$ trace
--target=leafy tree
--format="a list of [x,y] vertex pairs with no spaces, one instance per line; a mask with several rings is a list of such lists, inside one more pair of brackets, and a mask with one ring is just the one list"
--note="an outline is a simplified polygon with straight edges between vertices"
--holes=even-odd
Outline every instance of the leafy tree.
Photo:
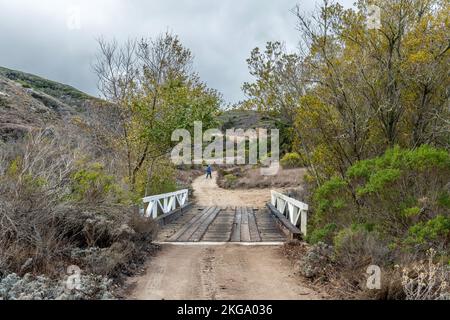
[[267,42],[264,51],[257,47],[252,50],[250,58],[247,61],[250,74],[255,78],[255,82],[247,82],[243,84],[242,89],[248,98],[241,104],[241,108],[256,110],[279,118],[276,128],[280,130],[280,137],[283,151],[292,152],[293,135],[298,134],[293,126],[299,99],[305,92],[305,85],[303,79],[303,65],[299,55],[287,52],[283,43],[277,42]]
[[[341,5],[324,0],[318,12],[309,16],[302,13],[299,6],[295,11],[305,50],[302,54],[304,81],[309,84],[309,91],[301,97],[296,119],[299,147],[303,154],[308,153],[318,183],[336,173],[343,177],[346,169],[357,161],[378,155],[387,148],[397,144],[404,147],[416,147],[424,143],[448,147],[449,139],[448,79],[449,63],[449,4],[443,1],[410,1],[404,0],[388,1],[384,0],[374,1],[357,1],[357,8],[345,10]],[[366,23],[366,9],[369,3],[381,7],[381,29],[368,29]]]
[[154,39],[129,40],[120,47],[116,41],[109,42],[99,39],[100,52],[94,68],[99,78],[99,87],[104,96],[111,104],[106,107],[112,112],[107,115],[116,128],[116,134],[110,143],[117,145],[122,151],[128,180],[133,190],[142,193],[147,189],[145,180],[156,179],[151,171],[155,162],[167,155],[173,145],[171,135],[174,129],[181,128],[192,129],[193,121],[202,121],[204,129],[216,125],[215,116],[221,103],[221,97],[216,91],[208,88],[199,79],[196,73],[192,71],[192,53],[180,43],[177,36],[166,33]]
[[284,121],[289,124],[293,123],[295,116],[295,108],[298,98],[303,94],[304,90],[301,77],[302,75],[301,70],[302,66],[301,61],[298,55],[287,53],[284,45],[280,42],[268,42],[263,53],[259,48],[253,49],[250,57],[247,61],[250,73],[255,78],[255,82],[251,83],[245,82],[242,88],[248,98],[244,103],[244,107],[281,116]]

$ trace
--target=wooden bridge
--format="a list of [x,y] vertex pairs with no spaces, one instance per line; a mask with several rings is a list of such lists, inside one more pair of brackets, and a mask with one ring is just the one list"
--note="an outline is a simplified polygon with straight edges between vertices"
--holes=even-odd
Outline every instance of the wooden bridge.
[[230,243],[245,244],[271,244],[282,243],[288,239],[299,238],[306,235],[307,215],[308,206],[300,201],[293,199],[275,191],[271,191],[271,200],[265,208],[239,207],[230,206],[226,207],[209,206],[205,207],[196,206],[189,202],[187,189],[175,192],[143,198],[146,207],[143,213],[158,222],[161,227],[157,241],[161,243],[184,244],[205,244],[209,243],[214,244]]
[[141,212],[158,223],[160,227],[155,242],[161,245],[161,249],[146,263],[146,272],[133,278],[128,282],[133,289],[129,297],[136,299],[223,299],[227,300],[280,299],[319,299],[320,295],[294,276],[294,271],[288,259],[281,254],[279,246],[289,239],[301,237],[306,234],[307,205],[274,191],[267,190],[228,190],[219,188],[215,182],[202,176],[195,179],[192,184],[197,202],[190,202],[188,190],[182,190],[172,193],[143,198],[145,205]]

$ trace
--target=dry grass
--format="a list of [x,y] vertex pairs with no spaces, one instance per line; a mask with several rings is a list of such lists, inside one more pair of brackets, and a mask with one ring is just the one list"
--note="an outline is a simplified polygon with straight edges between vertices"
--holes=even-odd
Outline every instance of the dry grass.
[[[75,173],[84,172],[85,155],[81,144],[62,135],[56,130],[42,130],[29,135],[26,140],[0,149],[0,278],[9,273],[25,274],[30,273],[57,276],[69,265],[76,264],[86,271],[113,277],[117,276],[125,270],[127,266],[145,255],[155,231],[155,227],[152,221],[142,221],[131,202],[122,202],[123,190],[117,191],[119,185],[112,185],[108,173],[94,172],[88,182],[82,184],[73,177]],[[81,190],[81,196],[88,194],[89,200],[79,199]]]
[[450,279],[450,268],[441,262],[434,262],[436,251],[430,248],[427,253],[427,261],[421,261],[413,263],[412,265],[404,268],[402,272],[402,282],[403,288],[406,294],[406,299],[411,300],[425,300],[450,299],[450,287],[449,283]]
[[[295,268],[297,273],[304,280],[308,280],[313,288],[327,292],[334,299],[358,299],[391,300],[425,300],[450,299],[450,289],[449,285],[450,277],[449,267],[439,261],[435,261],[435,254],[433,250],[428,251],[428,258],[424,261],[418,261],[411,254],[403,253],[401,265],[383,264],[379,261],[381,270],[381,287],[377,289],[368,289],[366,285],[368,276],[366,268],[377,260],[378,248],[375,253],[369,251],[353,252],[353,260],[361,262],[363,258],[368,260],[362,264],[348,264],[341,261],[339,256],[334,255],[332,259],[328,257],[322,258],[319,250],[314,250],[314,246],[298,241],[289,241],[283,247],[283,253],[291,262]],[[309,266],[316,266],[321,264],[312,277],[304,275],[309,270]],[[374,245],[370,242],[369,247]]]

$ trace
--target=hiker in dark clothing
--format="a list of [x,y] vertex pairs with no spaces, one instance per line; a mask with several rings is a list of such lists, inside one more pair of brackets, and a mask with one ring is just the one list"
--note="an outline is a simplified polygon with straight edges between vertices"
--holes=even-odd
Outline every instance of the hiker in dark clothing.
[[208,177],[212,179],[212,169],[210,165],[208,165],[206,171],[206,180]]

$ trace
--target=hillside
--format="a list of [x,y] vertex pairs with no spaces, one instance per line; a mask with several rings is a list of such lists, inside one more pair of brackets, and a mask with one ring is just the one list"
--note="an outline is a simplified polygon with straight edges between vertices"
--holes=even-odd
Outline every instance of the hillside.
[[89,107],[96,99],[70,86],[66,85],[27,73],[0,67],[0,138],[4,141],[21,137],[27,131],[32,128],[41,127],[48,125],[55,124],[61,121],[66,121],[74,116],[81,115],[86,112]]
[[245,129],[252,128],[276,128],[276,124],[278,120],[274,117],[269,116],[257,111],[251,110],[227,110],[222,113],[218,118],[220,124],[222,129],[224,130],[232,128],[241,128]]
[[[73,87],[50,80],[31,74],[15,70],[0,67],[0,140],[5,141],[22,137],[24,133],[30,129],[55,124],[61,121],[66,121],[73,117],[85,114],[89,107],[100,99],[90,96]],[[218,118],[221,128],[225,130],[231,128],[276,128],[277,119],[252,110],[226,110]]]

